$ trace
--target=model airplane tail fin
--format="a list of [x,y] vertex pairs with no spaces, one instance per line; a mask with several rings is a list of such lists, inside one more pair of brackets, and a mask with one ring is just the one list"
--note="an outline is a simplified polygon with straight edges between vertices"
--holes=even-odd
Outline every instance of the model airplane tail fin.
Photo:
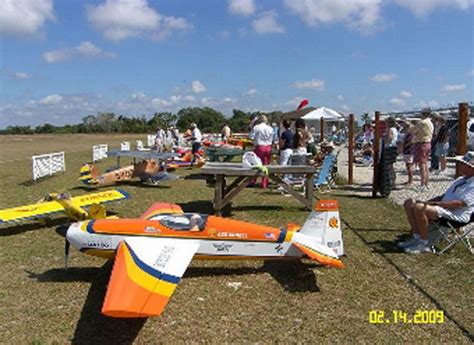
[[87,164],[83,164],[80,170],[80,175],[79,180],[83,182],[84,184],[89,185],[93,185],[97,184],[96,178],[99,174],[97,169],[95,165],[86,163]]
[[345,267],[342,261],[338,257],[335,251],[323,244],[320,244],[316,238],[300,233],[294,233],[292,239],[293,245],[297,247],[303,254],[307,255],[310,259],[318,262],[323,265],[341,268]]
[[320,243],[334,250],[337,255],[340,256],[344,255],[343,241],[338,206],[338,202],[335,200],[320,200],[316,205],[314,210],[311,212],[299,233],[307,235],[316,239]]

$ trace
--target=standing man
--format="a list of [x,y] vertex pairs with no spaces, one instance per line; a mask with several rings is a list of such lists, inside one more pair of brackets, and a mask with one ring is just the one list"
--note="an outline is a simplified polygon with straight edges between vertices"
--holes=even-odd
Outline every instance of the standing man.
[[227,123],[225,123],[221,131],[221,137],[223,142],[226,143],[231,136],[232,132],[231,133],[231,128],[229,127]]
[[[258,124],[253,127],[254,151],[257,156],[261,159],[263,165],[269,165],[271,157],[271,153],[273,140],[274,136],[273,128],[268,125],[268,121],[266,116],[262,114],[258,118]],[[268,188],[268,177],[265,175],[262,179],[262,188]]]
[[423,191],[428,188],[429,178],[429,172],[428,163],[430,155],[431,149],[431,142],[433,134],[433,125],[430,119],[430,115],[431,113],[430,109],[424,109],[421,115],[422,119],[415,124],[414,131],[414,163],[419,165],[420,170],[421,180],[420,191]]
[[195,123],[191,123],[190,128],[191,132],[191,136],[190,139],[192,143],[192,153],[193,157],[191,163],[191,167],[193,166],[196,161],[196,160],[200,160],[201,158],[198,152],[199,151],[201,146],[202,136],[200,131]]
[[291,124],[289,120],[284,120],[283,123],[284,130],[282,134],[281,135],[279,143],[280,155],[280,165],[288,165],[289,161],[290,158],[293,152],[293,145],[294,133],[290,130]]

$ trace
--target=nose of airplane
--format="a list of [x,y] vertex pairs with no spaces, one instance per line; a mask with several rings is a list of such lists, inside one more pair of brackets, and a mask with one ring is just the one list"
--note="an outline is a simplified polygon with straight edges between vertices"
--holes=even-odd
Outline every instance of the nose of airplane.
[[69,243],[75,248],[79,250],[81,249],[82,245],[82,238],[84,233],[81,229],[83,222],[78,222],[80,223],[73,223],[68,229],[66,234],[66,238]]

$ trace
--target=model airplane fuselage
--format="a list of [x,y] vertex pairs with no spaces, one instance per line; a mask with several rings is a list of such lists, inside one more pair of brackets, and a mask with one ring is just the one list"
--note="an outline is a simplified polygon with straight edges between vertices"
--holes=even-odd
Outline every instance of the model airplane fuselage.
[[71,225],[66,236],[71,245],[82,252],[96,256],[111,257],[115,256],[115,262],[102,312],[107,315],[117,317],[146,317],[160,314],[168,301],[176,286],[193,257],[204,259],[290,259],[301,258],[305,256],[322,264],[342,268],[344,264],[338,259],[343,253],[343,246],[337,202],[320,202],[301,229],[291,226],[283,229],[208,215],[193,213],[184,213],[178,205],[166,204],[154,204],[140,219],[105,219],[82,222]]

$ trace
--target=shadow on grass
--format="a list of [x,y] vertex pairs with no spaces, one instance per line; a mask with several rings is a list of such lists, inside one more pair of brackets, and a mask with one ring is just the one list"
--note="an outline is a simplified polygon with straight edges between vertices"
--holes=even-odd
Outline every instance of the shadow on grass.
[[321,266],[304,263],[299,260],[266,260],[262,266],[258,268],[252,267],[239,267],[235,268],[225,267],[191,267],[186,271],[185,276],[190,278],[214,276],[236,276],[254,274],[262,274],[269,273],[286,291],[293,292],[319,292],[320,290],[316,283],[316,278],[314,272],[310,269]]
[[99,191],[100,189],[107,188],[124,186],[128,186],[140,188],[149,188],[168,189],[172,187],[168,185],[158,184],[155,185],[148,183],[141,182],[140,180],[127,180],[109,184],[97,186],[91,186],[83,185],[72,187],[71,190],[81,190],[89,192]]
[[37,220],[32,223],[22,224],[18,224],[12,223],[12,225],[6,227],[0,228],[0,237],[11,236],[26,232],[37,230],[43,228],[56,227],[69,222],[67,217],[63,217],[55,219],[41,219]]
[[84,281],[92,283],[82,310],[81,315],[76,327],[72,344],[132,344],[147,320],[146,318],[111,318],[101,314],[101,310],[107,287],[113,262],[110,260],[101,267],[88,268],[53,269],[40,274],[36,274],[29,272],[30,277],[34,278],[41,282],[65,282]]

